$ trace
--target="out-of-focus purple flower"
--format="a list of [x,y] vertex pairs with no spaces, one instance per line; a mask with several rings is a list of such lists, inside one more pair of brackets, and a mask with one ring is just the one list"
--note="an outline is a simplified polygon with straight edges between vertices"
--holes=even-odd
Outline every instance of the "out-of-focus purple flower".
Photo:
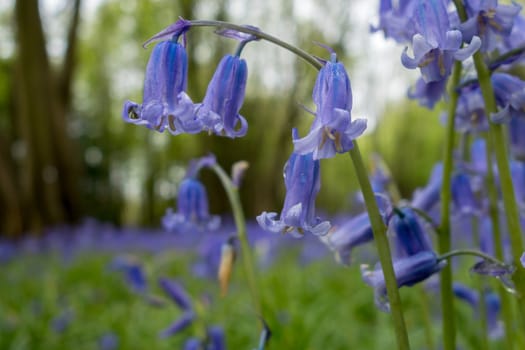
[[440,195],[443,173],[443,167],[440,162],[433,167],[430,178],[427,184],[424,188],[418,190],[414,193],[413,198],[411,202],[411,206],[415,208],[419,209],[425,212],[429,212],[440,200]]
[[469,18],[466,22],[461,23],[459,27],[463,35],[465,40],[469,41],[475,36],[480,37],[482,42],[481,49],[482,52],[492,51],[497,47],[502,38],[509,37],[516,18],[522,7],[515,3],[511,5],[499,5],[497,0],[467,0],[465,2],[467,13]]
[[190,338],[186,340],[183,347],[183,350],[202,350],[202,344],[200,340],[196,338]]
[[430,109],[432,109],[438,101],[442,98],[445,93],[447,80],[445,79],[440,80],[427,83],[420,77],[416,82],[414,86],[409,90],[407,94],[410,99],[414,99],[418,101],[420,105],[424,106]]
[[6,263],[10,261],[15,257],[16,253],[16,249],[15,245],[7,241],[0,240],[0,263]]
[[192,230],[214,230],[218,228],[220,224],[220,216],[209,215],[208,204],[208,199],[206,190],[203,184],[195,178],[188,177],[180,182],[177,200],[177,213],[172,208],[168,208],[162,219],[162,224],[165,230],[172,232],[188,232]]
[[382,30],[386,38],[391,38],[400,43],[406,43],[410,41],[414,34],[416,34],[413,18],[414,9],[417,1],[413,0],[400,0],[395,4],[393,4],[392,0],[381,0],[380,2],[379,17],[379,25],[376,27],[371,27],[371,31],[375,32],[376,31]]
[[332,52],[331,59],[320,69],[313,91],[313,100],[316,106],[316,115],[308,135],[299,139],[294,136],[294,151],[299,154],[313,153],[313,159],[331,158],[337,153],[344,153],[353,148],[353,140],[362,134],[366,128],[367,120],[361,119],[351,120],[352,94],[350,83],[346,70],[343,64],[337,61],[336,55]]
[[160,286],[169,297],[182,309],[183,313],[178,319],[167,328],[160,333],[161,338],[174,335],[191,325],[195,318],[196,317],[192,307],[191,300],[187,293],[181,285],[175,281],[165,278],[161,278],[159,281]]
[[515,271],[514,267],[508,265],[502,264],[487,260],[481,260],[474,265],[470,269],[471,272],[476,273],[481,275],[485,275],[495,277],[500,277],[509,276]]
[[510,151],[513,156],[517,159],[521,161],[525,161],[525,118],[511,118],[509,124],[509,135]]
[[[446,265],[446,261],[440,261],[435,253],[432,249],[431,242],[429,238],[419,223],[412,209],[406,207],[395,210],[388,227],[395,232],[399,256],[394,260],[393,265],[398,288],[405,286],[411,286],[424,280],[438,272]],[[375,289],[375,301],[378,308],[383,311],[389,311],[389,305],[386,291],[386,287],[382,269],[379,265],[373,270],[369,269],[368,265],[361,265],[361,271],[363,280]]]
[[373,240],[373,233],[368,215],[366,212],[365,212],[352,218],[340,226],[336,226],[325,236],[321,237],[321,241],[327,245],[335,254],[336,260],[343,264],[347,265],[350,264],[351,258],[351,250],[355,247]]
[[111,332],[107,332],[100,337],[98,341],[99,345],[99,350],[113,350],[118,349],[119,343],[119,339],[117,335]]
[[125,256],[116,256],[112,261],[109,266],[110,269],[118,271],[121,271],[124,275],[127,285],[135,292],[139,294],[146,294],[148,290],[148,286],[145,274],[141,264],[135,259],[131,257]]
[[510,56],[506,56],[504,60],[495,60],[489,68],[492,70],[498,69],[497,68],[502,65],[512,64],[516,63],[523,64],[525,56],[523,49],[525,45],[525,18],[522,14],[518,14],[514,19],[514,24],[512,28],[511,33],[503,39],[497,49],[501,54],[506,54],[512,50],[516,52],[516,54]]
[[143,100],[142,105],[129,101],[125,102],[122,112],[124,121],[138,125],[143,125],[149,128],[162,132],[167,128],[174,135],[185,133],[193,134],[202,131],[202,123],[194,117],[194,104],[186,93],[187,83],[187,71],[188,61],[186,52],[183,46],[175,41],[162,41],[154,47],[148,63],[145,76]]
[[53,330],[58,333],[63,333],[69,326],[73,320],[74,316],[74,314],[72,310],[68,308],[62,310],[57,316],[52,319],[51,324]]
[[[393,266],[398,288],[405,286],[411,286],[424,280],[431,276],[435,273],[440,271],[446,264],[444,261],[438,261],[435,253],[431,251],[423,251],[414,255],[394,261]],[[382,311],[389,312],[390,308],[386,292],[386,286],[382,269],[379,265],[374,270],[370,270],[368,265],[361,265],[361,272],[364,282],[374,288],[376,306]]]
[[178,283],[174,281],[170,280],[166,278],[162,278],[159,280],[159,284],[166,294],[184,311],[188,311],[192,309],[192,305],[191,300],[189,296],[182,286]]
[[293,236],[300,237],[306,232],[319,236],[326,234],[330,228],[330,223],[326,221],[321,222],[320,218],[316,217],[315,210],[315,200],[320,188],[320,161],[313,159],[312,153],[301,155],[294,152],[286,164],[284,170],[284,177],[286,189],[286,195],[282,211],[278,219],[276,212],[264,212],[257,217],[257,221],[262,228],[271,232],[292,233]]
[[496,114],[491,116],[491,119],[496,122],[506,122],[514,118],[525,118],[525,82],[517,77],[504,73],[494,73],[491,77],[491,81],[493,86],[496,99],[498,105],[501,109]]
[[511,175],[513,181],[516,200],[522,211],[525,209],[525,165],[521,162],[515,161],[511,161],[510,164]]
[[475,36],[471,39],[470,45],[461,48],[463,41],[463,36],[459,30],[451,30],[445,2],[441,1],[419,1],[416,9],[415,26],[417,32],[412,39],[412,45],[414,58],[409,57],[407,53],[408,48],[406,48],[401,57],[402,64],[407,68],[411,69],[420,68],[423,80],[427,83],[439,81],[449,77],[454,60],[464,60],[472,55],[481,45],[481,40]]
[[[490,339],[497,339],[503,337],[503,327],[501,321],[499,320],[500,306],[500,301],[498,295],[492,292],[484,293],[485,307],[487,314],[487,330]],[[478,292],[464,285],[454,281],[453,288],[453,292],[456,297],[469,305],[476,314],[480,312],[479,301],[480,303],[480,297]],[[479,318],[479,315],[475,316]]]
[[246,120],[239,113],[244,100],[247,77],[248,72],[246,61],[238,56],[226,55],[219,64],[208,86],[206,94],[202,103],[196,106],[196,114],[203,122],[206,129],[211,133],[222,135],[232,138],[245,136],[248,125]]
[[459,95],[458,102],[456,109],[456,130],[461,132],[478,131],[484,131],[488,130],[488,120],[486,116],[484,102],[478,82],[461,87],[458,92]]
[[416,215],[412,209],[408,207],[404,207],[402,208],[396,209],[394,214],[390,221],[389,226],[395,233],[399,249],[398,250],[401,256],[411,256],[419,253],[423,251],[432,251],[431,241],[423,229],[416,216]]
[[520,260],[521,263],[524,268],[525,266],[525,252],[524,252],[521,257]]
[[181,317],[180,317],[167,328],[160,332],[159,335],[162,339],[163,338],[175,335],[190,326],[193,322],[195,318],[195,315],[193,311],[188,311],[183,313]]
[[217,326],[213,326],[208,328],[207,332],[208,338],[208,342],[206,348],[206,350],[225,350],[226,348],[224,336],[224,332],[222,328]]
[[479,202],[475,196],[471,183],[471,177],[464,172],[456,172],[452,178],[451,184],[452,198],[454,206],[454,215],[479,215],[481,212],[481,207]]

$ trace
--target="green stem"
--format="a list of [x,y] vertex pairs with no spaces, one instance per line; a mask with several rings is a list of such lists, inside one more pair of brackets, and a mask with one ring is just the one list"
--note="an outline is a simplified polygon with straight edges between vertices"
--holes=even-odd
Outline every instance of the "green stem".
[[[481,278],[479,275],[476,279],[477,288],[480,296],[479,300],[479,304],[480,332],[478,333],[480,337],[480,350],[489,350],[488,326],[487,315],[487,309],[485,299],[485,279]],[[477,216],[473,216],[471,220],[472,226],[472,233],[474,242],[476,247],[480,247],[481,243],[479,228],[479,219]]]
[[483,252],[477,250],[471,249],[460,249],[456,250],[453,250],[438,256],[438,261],[441,261],[449,259],[453,257],[463,255],[467,255],[479,257],[499,265],[504,266],[508,266],[508,265],[496,258]]
[[[518,209],[510,169],[510,164],[508,154],[506,147],[506,142],[503,125],[490,122],[489,133],[490,143],[494,152],[499,176],[505,216],[509,235],[513,260],[515,266],[520,266],[520,257],[523,252],[523,241]],[[485,105],[485,110],[487,117],[498,111],[494,93],[490,78],[490,73],[484,63],[481,53],[477,52],[474,56],[474,62]],[[516,273],[512,275],[518,294],[518,303],[520,311],[522,326],[525,327],[525,269],[517,269]]]
[[419,286],[420,305],[422,312],[423,321],[425,330],[425,336],[428,350],[435,350],[435,343],[433,333],[433,325],[431,317],[431,312],[430,307],[432,304],[428,297],[427,293],[423,287]]
[[[499,260],[504,260],[504,252],[503,248],[498,203],[498,190],[495,184],[495,180],[493,167],[491,166],[492,162],[491,150],[493,147],[491,144],[491,139],[485,134],[486,150],[486,161],[487,167],[486,182],[486,186],[488,194],[489,204],[488,210],[492,225],[492,231],[495,257]],[[514,338],[512,335],[513,319],[510,296],[503,286],[498,286],[498,293],[501,301],[502,311],[502,316],[505,326],[505,335],[506,349],[513,349],[514,345]]]
[[[451,180],[453,168],[453,155],[455,136],[455,117],[458,99],[458,93],[454,90],[460,80],[462,65],[460,61],[456,61],[454,65],[451,80],[452,87],[448,113],[445,140],[445,147],[443,159],[443,175],[441,193],[441,220],[438,239],[439,252],[442,254],[451,250],[451,231],[450,216],[451,194]],[[450,264],[446,265],[441,272],[440,277],[440,289],[442,313],[443,345],[445,350],[456,350],[456,339],[454,309],[454,298],[452,286],[452,268]]]
[[[506,218],[514,264],[520,267],[520,257],[523,251],[523,242],[518,209],[510,170],[503,125],[499,124],[495,124],[489,121],[489,133],[490,143],[494,149],[489,150],[494,152],[496,160]],[[488,119],[492,113],[497,113],[497,105],[493,89],[490,78],[490,72],[483,59],[482,53],[478,51],[473,55],[474,63],[477,74],[480,87],[485,105],[485,112]],[[522,327],[525,327],[525,269],[519,269],[513,274],[513,278],[518,294],[518,303],[520,311]],[[454,0],[461,22],[464,22],[467,18],[465,8],[461,0]]]
[[262,312],[262,306],[258,290],[257,280],[253,260],[252,252],[247,237],[246,222],[238,191],[236,187],[232,182],[230,178],[222,168],[218,164],[214,164],[211,168],[219,178],[227,194],[231,206],[234,219],[237,230],[237,235],[241,244],[243,267],[248,283],[255,311],[260,317],[264,319],[264,316]]
[[210,20],[191,20],[191,26],[198,27],[213,27],[221,29],[229,29],[253,35],[261,39],[268,41],[289,51],[300,57],[315,68],[319,70],[323,65],[315,57],[303,50],[266,33],[256,29],[227,22]]
[[381,216],[368,176],[357,142],[354,140],[354,147],[349,151],[365,202],[372,228],[384,277],[392,315],[397,342],[398,349],[410,349],[409,341],[403,314],[402,306],[392,262],[391,254],[386,233],[386,227]]

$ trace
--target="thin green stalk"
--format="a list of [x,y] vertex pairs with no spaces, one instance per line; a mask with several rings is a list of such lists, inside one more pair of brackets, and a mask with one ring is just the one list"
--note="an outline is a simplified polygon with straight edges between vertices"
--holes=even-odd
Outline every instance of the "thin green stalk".
[[[510,169],[510,164],[507,149],[503,125],[489,122],[489,136],[495,157],[500,181],[501,191],[513,258],[513,261],[516,266],[520,266],[520,257],[523,252],[523,241],[518,209]],[[482,58],[481,53],[477,52],[474,56],[474,62],[478,76],[478,79],[484,100],[486,115],[489,116],[493,113],[497,112],[497,107],[493,89],[490,78],[490,74]],[[518,303],[520,311],[522,326],[525,327],[525,269],[519,269],[513,274],[513,278],[518,294]]]
[[[520,267],[520,257],[523,251],[523,242],[518,210],[510,171],[509,162],[503,125],[489,122],[489,133],[490,143],[493,148],[489,152],[494,152],[499,176],[504,209],[511,246],[514,264]],[[487,117],[497,112],[497,105],[493,89],[490,78],[490,72],[483,59],[482,53],[478,51],[473,55],[474,63],[477,74],[480,87],[485,105],[485,110]],[[518,294],[518,305],[519,305],[522,327],[525,327],[525,269],[519,269],[513,274],[513,278]],[[465,8],[461,0],[454,0],[461,22],[464,22],[467,18]]]
[[458,250],[453,250],[449,251],[446,253],[438,256],[438,261],[447,260],[453,257],[457,256],[466,255],[479,257],[489,261],[493,263],[498,264],[502,266],[508,266],[504,262],[496,258],[481,251],[473,249],[456,249]]
[[386,227],[381,216],[368,176],[357,142],[354,140],[354,147],[349,151],[362,192],[374,235],[374,240],[376,244],[384,277],[392,315],[398,348],[399,349],[410,349],[409,341],[403,314],[402,306],[392,262],[391,254],[386,233]]
[[221,21],[209,20],[191,20],[191,26],[212,27],[223,29],[229,29],[253,35],[259,38],[273,43],[278,46],[290,51],[304,60],[318,70],[322,68],[323,65],[316,58],[305,51],[295,46],[285,42],[271,35],[253,28]]
[[[486,155],[487,171],[485,184],[487,189],[489,201],[489,206],[488,210],[492,225],[492,231],[494,246],[494,251],[495,257],[499,260],[504,260],[504,254],[498,205],[498,189],[496,188],[493,167],[489,165],[492,164],[492,158],[490,150],[494,147],[490,144],[491,139],[485,134],[486,150]],[[501,301],[502,315],[505,327],[505,337],[506,349],[512,350],[514,347],[514,338],[512,334],[513,323],[513,319],[510,296],[503,286],[498,286],[498,293]]]
[[236,187],[232,182],[230,178],[219,165],[215,164],[211,168],[218,176],[227,194],[231,206],[234,219],[237,230],[237,235],[241,244],[242,261],[243,261],[244,270],[249,287],[255,311],[260,317],[264,319],[264,316],[262,312],[262,306],[258,290],[259,290],[254,266],[252,252],[247,237],[246,222],[238,191]]
[[[443,175],[441,191],[441,220],[438,239],[439,253],[443,254],[451,250],[451,232],[450,215],[451,193],[451,180],[453,168],[453,155],[455,136],[455,117],[458,98],[458,94],[455,89],[459,82],[461,75],[462,65],[460,61],[456,61],[454,65],[451,80],[452,90],[450,94],[450,100],[447,120],[445,140],[445,147],[443,159]],[[454,308],[454,298],[452,286],[452,269],[450,264],[446,265],[441,272],[440,277],[440,289],[442,313],[443,345],[445,350],[456,350],[456,338]]]
[[[476,280],[477,288],[479,292],[479,312],[480,330],[479,334],[480,340],[480,350],[489,350],[488,326],[487,315],[487,309],[485,299],[485,280],[479,277]],[[479,228],[479,218],[476,216],[472,216],[472,233],[474,242],[476,247],[480,247],[481,243]]]
[[431,312],[430,307],[431,303],[425,290],[422,286],[419,286],[420,306],[421,307],[424,326],[425,332],[425,336],[427,344],[427,350],[433,350],[436,348],[433,333],[433,323],[431,317]]

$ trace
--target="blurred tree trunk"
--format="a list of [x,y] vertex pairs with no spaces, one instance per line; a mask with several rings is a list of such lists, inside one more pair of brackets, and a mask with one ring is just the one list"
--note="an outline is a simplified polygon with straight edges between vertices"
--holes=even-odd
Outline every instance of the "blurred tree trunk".
[[[79,178],[80,170],[77,162],[79,158],[73,143],[67,133],[67,115],[71,102],[71,85],[74,69],[77,31],[79,19],[80,0],[75,0],[72,19],[67,40],[68,44],[64,60],[58,75],[53,72],[46,49],[45,39],[37,0],[17,0],[15,7],[15,21],[17,37],[17,57],[14,64],[14,100],[13,127],[15,138],[24,151],[14,171],[5,172],[4,176],[15,176],[11,183],[20,183],[15,188],[20,188],[18,195],[24,214],[23,230],[40,231],[43,227],[63,222],[70,222],[78,217],[80,210],[77,182]],[[13,226],[8,221],[6,227]]]

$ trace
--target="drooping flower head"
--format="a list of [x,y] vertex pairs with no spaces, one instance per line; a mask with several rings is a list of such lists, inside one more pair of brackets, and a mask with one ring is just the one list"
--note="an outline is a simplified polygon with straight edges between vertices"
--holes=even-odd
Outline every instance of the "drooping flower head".
[[188,61],[185,48],[175,40],[161,42],[154,47],[147,66],[144,85],[143,101],[142,105],[129,101],[125,102],[122,113],[123,119],[127,122],[148,127],[162,133],[167,127],[172,134],[189,133],[197,133],[201,131],[202,127],[200,122],[194,118],[193,103],[186,93],[187,83],[187,71]]
[[206,94],[202,103],[198,105],[196,111],[198,118],[202,119],[210,132],[220,135],[224,135],[232,138],[244,136],[247,131],[247,122],[239,113],[244,100],[245,91],[248,71],[246,61],[238,56],[226,55],[219,64],[208,86]]
[[324,243],[334,252],[336,260],[342,264],[349,265],[351,261],[351,253],[353,248],[362,244],[364,244],[373,240],[373,233],[368,215],[368,213],[364,212],[350,219],[339,226],[337,226],[326,235],[320,238],[323,243]]
[[294,152],[286,164],[284,170],[284,176],[286,191],[286,195],[282,211],[279,218],[277,218],[278,214],[274,212],[264,212],[256,218],[262,228],[272,232],[291,233],[295,236],[301,237],[306,231],[318,235],[323,235],[327,233],[330,228],[330,224],[326,221],[322,222],[315,214],[315,200],[320,188],[320,161],[314,159],[312,153],[302,155]]
[[381,0],[380,2],[379,17],[380,15],[379,24],[377,27],[372,27],[371,30],[375,32],[376,31],[382,30],[386,38],[391,38],[400,43],[405,43],[409,42],[414,34],[416,34],[413,19],[414,8],[417,1],[413,0],[399,0],[397,4],[393,4],[392,0]]
[[481,212],[481,206],[475,195],[472,184],[473,179],[465,171],[457,171],[452,177],[451,189],[452,193],[452,198],[454,206],[454,215],[479,215]]
[[502,39],[509,36],[513,27],[515,19],[520,11],[522,7],[514,2],[512,5],[499,5],[497,0],[466,0],[465,3],[467,12],[469,19],[460,25],[460,29],[464,36],[465,40],[470,40],[474,35],[480,37],[482,42],[481,49],[482,52],[492,51],[496,48]]
[[[501,307],[499,298],[497,294],[493,292],[484,293],[485,309],[487,313],[487,330],[490,339],[498,339],[504,334],[502,324],[499,319],[499,315]],[[479,292],[460,283],[454,281],[453,288],[453,292],[456,297],[466,303],[471,307],[475,314],[478,314],[481,310],[480,305],[480,297]]]
[[167,328],[160,333],[160,337],[166,337],[174,335],[191,325],[196,316],[193,310],[191,299],[183,287],[176,281],[165,278],[160,278],[159,284],[166,294],[183,312],[182,316],[180,317]]
[[406,68],[412,69],[419,68],[425,83],[436,82],[448,78],[454,60],[464,60],[469,57],[478,50],[481,44],[479,37],[474,36],[467,47],[461,48],[463,41],[463,37],[460,31],[451,29],[449,19],[444,1],[436,0],[431,0],[427,1],[419,0],[416,8],[415,25],[417,32],[412,39],[412,45],[414,58],[409,57],[407,53],[408,48],[406,48],[401,57],[402,63]]
[[209,215],[208,201],[207,192],[203,184],[197,179],[198,173],[203,167],[209,167],[214,165],[216,161],[214,155],[208,155],[191,162],[185,177],[181,182],[179,186],[177,198],[177,213],[172,208],[168,208],[162,220],[162,224],[165,230],[172,232],[187,232],[191,230],[214,230],[218,228],[220,224],[220,216]]
[[[394,214],[390,222],[389,227],[395,232],[399,256],[393,263],[394,271],[398,287],[407,286],[411,286],[428,278],[442,269],[446,263],[445,261],[440,261],[435,253],[432,249],[431,243],[425,231],[418,221],[412,209],[408,208],[394,209]],[[389,307],[384,276],[381,267],[377,266],[374,270],[370,270],[368,265],[361,265],[361,271],[363,279],[366,283],[374,288],[376,306],[383,311],[389,311]]]
[[353,139],[361,135],[366,128],[366,119],[351,120],[352,96],[350,81],[344,65],[337,61],[336,53],[332,53],[331,58],[320,70],[315,84],[312,97],[316,107],[315,117],[309,133],[306,137],[299,139],[294,139],[294,151],[300,154],[313,153],[313,159],[331,158],[337,153],[344,153],[353,148]]
[[496,122],[507,122],[511,120],[511,118],[525,118],[525,82],[519,78],[505,73],[494,73],[491,77],[491,81],[494,88],[494,92],[498,106],[500,109],[496,114],[492,116],[492,120]]
[[[258,39],[256,35],[236,31],[231,29],[220,29],[215,32],[219,35],[239,41],[239,45],[235,55],[227,55],[222,58],[208,86],[203,102],[196,106],[196,111],[198,118],[202,120],[205,125],[205,129],[212,133],[225,136],[232,138],[245,136],[248,127],[246,119],[238,113],[241,108],[244,100],[248,71],[246,61],[240,58],[240,54],[247,43]],[[258,28],[251,26],[245,26],[251,30],[257,32]]]

